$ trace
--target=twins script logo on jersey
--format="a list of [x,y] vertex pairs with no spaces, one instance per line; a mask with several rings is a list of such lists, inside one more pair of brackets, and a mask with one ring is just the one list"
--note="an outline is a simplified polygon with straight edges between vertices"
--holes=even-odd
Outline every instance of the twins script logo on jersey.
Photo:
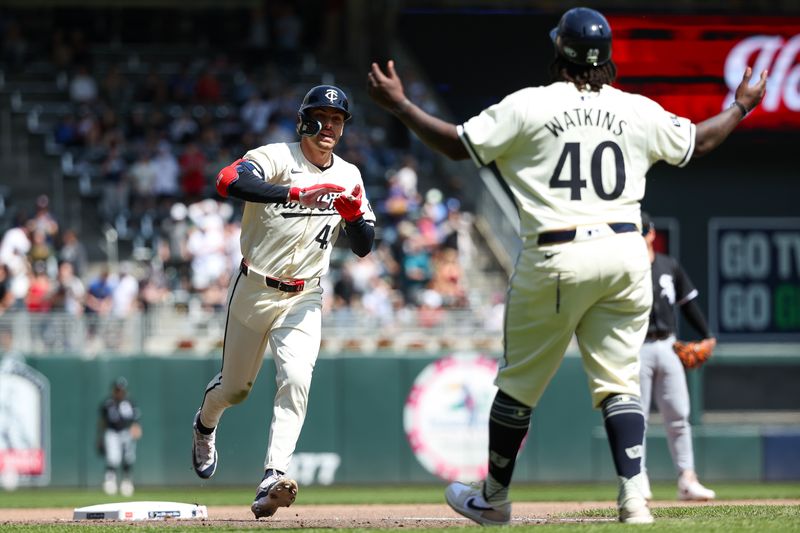
[[332,103],[338,100],[339,96],[337,91],[333,89],[328,89],[325,94],[325,97]]
[[488,420],[490,408],[497,389],[493,384],[497,371],[497,361],[482,355],[447,356],[430,364],[419,374],[408,396],[404,410],[404,428],[412,450],[419,461],[427,471],[444,480],[477,481],[483,479],[487,473],[488,447]]

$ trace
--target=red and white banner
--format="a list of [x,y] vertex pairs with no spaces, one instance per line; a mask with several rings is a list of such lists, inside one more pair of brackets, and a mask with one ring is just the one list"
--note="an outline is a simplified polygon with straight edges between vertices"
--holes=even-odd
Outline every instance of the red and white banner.
[[616,86],[624,90],[643,94],[657,101],[668,111],[698,122],[729,106],[746,67],[752,66],[754,81],[765,68],[769,71],[767,91],[761,106],[751,113],[741,127],[755,129],[800,129],[800,17],[738,16],[609,16],[613,37],[613,58],[618,67],[618,78]]

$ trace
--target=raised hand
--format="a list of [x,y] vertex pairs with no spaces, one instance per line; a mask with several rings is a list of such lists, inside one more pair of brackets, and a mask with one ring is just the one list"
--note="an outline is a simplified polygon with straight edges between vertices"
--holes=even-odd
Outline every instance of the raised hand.
[[335,184],[327,183],[323,183],[303,188],[295,187],[290,187],[289,200],[297,202],[306,207],[311,208],[323,209],[328,207],[330,201],[322,200],[326,195],[332,193],[340,193],[344,191],[344,187]]
[[755,108],[761,101],[765,95],[768,72],[767,70],[762,70],[759,81],[751,87],[750,82],[752,75],[752,68],[748,66],[745,70],[742,81],[737,88],[735,92],[735,100],[745,107],[748,112]]
[[363,192],[360,184],[355,186],[350,195],[341,195],[335,199],[333,205],[345,221],[350,222],[358,220],[363,215],[361,208]]
[[375,102],[389,111],[393,112],[408,101],[404,93],[403,84],[396,72],[393,60],[388,60],[386,67],[386,75],[377,63],[372,62],[370,71],[367,76],[367,89],[370,96]]

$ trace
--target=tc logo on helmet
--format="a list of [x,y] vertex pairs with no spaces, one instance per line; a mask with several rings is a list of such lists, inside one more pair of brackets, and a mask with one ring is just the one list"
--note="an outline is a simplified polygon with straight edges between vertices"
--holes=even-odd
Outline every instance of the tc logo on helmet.
[[332,103],[338,100],[339,96],[337,91],[333,89],[328,89],[325,93],[325,97]]

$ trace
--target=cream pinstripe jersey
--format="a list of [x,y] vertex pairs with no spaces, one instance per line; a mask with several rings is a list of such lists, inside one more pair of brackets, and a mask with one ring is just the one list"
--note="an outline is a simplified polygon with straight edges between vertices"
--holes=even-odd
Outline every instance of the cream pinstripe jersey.
[[526,88],[511,94],[458,127],[458,134],[476,164],[483,167],[493,161],[511,190],[520,213],[522,238],[530,239],[540,232],[604,222],[629,222],[640,224],[640,202],[645,192],[645,173],[656,162],[660,160],[683,167],[690,159],[694,150],[695,126],[689,120],[668,113],[657,103],[645,97],[621,91],[607,85],[598,92],[579,91],[572,83],[558,82],[544,87]]
[[[242,255],[252,267],[272,277],[286,279],[308,279],[322,276],[328,271],[332,247],[344,222],[332,204],[335,195],[330,195],[328,208],[320,210],[307,208],[297,203],[269,204],[245,202],[240,240]],[[348,194],[359,183],[364,190],[362,178],[359,169],[334,154],[332,165],[323,171],[308,161],[302,153],[299,142],[270,144],[248,151],[244,157],[257,165],[256,174],[267,182],[278,185],[304,187],[322,183],[332,183],[342,186]],[[375,215],[364,193],[362,205],[365,220],[375,222]]]

